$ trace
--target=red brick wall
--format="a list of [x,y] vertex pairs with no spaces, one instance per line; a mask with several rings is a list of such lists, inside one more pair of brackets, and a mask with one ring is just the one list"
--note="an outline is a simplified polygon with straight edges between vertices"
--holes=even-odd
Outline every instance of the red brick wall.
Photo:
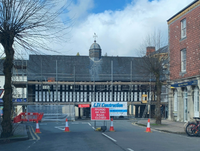
[[[169,40],[170,60],[170,79],[173,80],[178,79],[185,78],[198,75],[200,74],[200,23],[200,6],[198,6],[198,7],[187,13],[182,16],[170,24],[168,25],[169,31]],[[185,48],[186,50],[186,74],[182,75],[180,75],[181,71],[181,50]],[[181,20],[183,19],[186,18],[186,38],[182,40],[181,39]]]
[[146,50],[146,55],[148,55],[153,52],[155,52],[155,47],[147,47]]

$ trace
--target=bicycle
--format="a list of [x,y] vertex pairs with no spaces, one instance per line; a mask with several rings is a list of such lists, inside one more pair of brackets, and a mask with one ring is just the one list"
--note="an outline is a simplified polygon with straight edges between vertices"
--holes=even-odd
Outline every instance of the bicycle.
[[195,118],[195,122],[189,122],[186,127],[186,132],[188,136],[195,136],[200,135],[200,118],[198,117],[193,117],[194,120]]

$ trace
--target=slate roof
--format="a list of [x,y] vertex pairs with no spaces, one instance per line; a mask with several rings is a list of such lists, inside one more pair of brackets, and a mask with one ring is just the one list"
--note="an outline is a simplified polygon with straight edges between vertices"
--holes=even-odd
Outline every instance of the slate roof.
[[[71,82],[75,80],[80,82],[89,81],[103,82],[108,81],[120,81],[124,82],[137,81],[146,82],[150,81],[149,73],[137,65],[143,63],[142,58],[138,57],[120,57],[102,56],[99,61],[94,61],[89,58],[89,56],[72,56],[50,55],[30,55],[28,60],[14,60],[14,64],[20,66],[23,64],[25,66],[27,61],[27,77],[29,81],[46,81],[50,78],[56,78],[56,71],[57,73],[57,77],[58,81],[67,81]],[[26,74],[25,70],[19,69],[14,69],[12,74],[22,75],[22,73]],[[155,53],[164,53],[168,51],[168,45],[154,52]],[[0,75],[3,75],[3,64],[4,60],[2,58],[0,61]],[[57,62],[57,69],[56,66],[56,60]],[[151,81],[153,81],[153,78],[151,78]],[[75,76],[73,75],[75,71]]]
[[151,53],[151,55],[162,53],[168,53],[168,46],[169,45],[165,46],[159,49],[154,52]]
[[[88,81],[112,81],[112,72],[113,74],[113,81],[128,81],[126,82],[133,81],[150,81],[149,77],[141,68],[137,68],[137,63],[143,58],[133,57],[110,57],[112,56],[103,57],[98,61],[93,61],[87,56],[70,56],[48,55],[30,55],[28,63],[28,80],[35,80],[42,81],[46,80],[51,77],[54,77],[56,80],[56,71],[57,73],[57,77],[58,81],[77,81],[81,82]],[[57,63],[57,69],[56,66],[56,61]],[[75,76],[73,75],[75,71]],[[113,63],[113,68],[112,66]],[[132,77],[131,75],[132,72]]]
[[[71,82],[75,80],[75,81],[79,82],[92,81],[101,82],[114,81],[129,82],[131,81],[136,82],[140,81],[142,82],[146,82],[150,81],[150,74],[139,66],[138,63],[141,64],[143,58],[137,57],[122,57],[102,56],[100,60],[96,61],[91,60],[89,56],[72,56],[50,55],[30,55],[28,60],[24,60],[23,63],[27,61],[27,77],[28,81],[46,81],[50,78],[56,78],[57,76],[58,81],[67,81]],[[163,53],[168,51],[168,45],[154,52],[155,53]],[[13,70],[13,74],[21,75],[25,70],[19,69]],[[3,75],[3,64],[4,60],[0,60],[0,74]],[[14,64],[21,66],[23,60],[14,60]],[[151,76],[151,81],[154,81],[152,77]],[[57,69],[56,66],[56,60],[57,62]]]
[[166,21],[168,22],[175,17],[181,13],[188,8],[200,0],[195,0],[192,2],[184,8],[177,13],[173,16]]

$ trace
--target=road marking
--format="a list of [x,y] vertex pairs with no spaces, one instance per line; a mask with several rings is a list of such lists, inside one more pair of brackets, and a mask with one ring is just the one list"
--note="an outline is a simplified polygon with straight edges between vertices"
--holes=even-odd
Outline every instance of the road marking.
[[40,138],[37,134],[37,132],[36,134],[32,127],[31,126],[32,130],[37,138],[37,140],[40,140]]
[[31,137],[34,139],[32,140],[36,140],[36,139],[33,134],[31,128],[30,127],[32,126],[27,127],[29,128],[29,133],[30,131]]
[[74,124],[80,124],[76,122],[77,123],[71,123]]
[[31,135],[34,141],[35,140],[40,140],[40,137],[36,134],[38,133],[34,133],[36,132],[34,131],[32,126],[30,126],[28,127]]
[[127,148],[127,150],[131,151],[135,151],[129,148]]
[[89,126],[92,126],[90,125],[92,124],[88,123]]
[[62,130],[65,130],[65,128],[61,128],[66,126],[56,126],[55,128]]
[[87,122],[83,122],[80,124],[89,124]]
[[33,145],[38,141],[36,141],[34,142],[29,146],[25,149],[27,150]]
[[115,142],[118,142],[116,140],[107,135],[103,133],[101,134],[103,135],[111,140]]
[[89,124],[86,122],[73,122],[70,124]]
[[47,123],[41,123],[38,125],[47,125]]
[[36,136],[39,141],[40,139],[40,138],[37,134],[36,132],[35,134],[35,130],[34,132],[32,125],[31,127],[32,131],[35,136]]
[[95,130],[95,128],[93,126],[92,128]]

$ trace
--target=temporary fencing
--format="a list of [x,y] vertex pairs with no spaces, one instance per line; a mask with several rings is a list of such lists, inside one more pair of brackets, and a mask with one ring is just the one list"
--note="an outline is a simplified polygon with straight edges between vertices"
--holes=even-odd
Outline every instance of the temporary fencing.
[[15,123],[22,122],[33,121],[31,122],[35,121],[33,122],[40,121],[41,121],[43,116],[43,113],[31,113],[23,112],[18,115],[19,116],[14,117],[13,122]]
[[27,108],[27,112],[31,112],[44,113],[43,116],[42,121],[65,121],[67,117],[68,120],[75,120],[75,109],[74,105],[28,105]]

